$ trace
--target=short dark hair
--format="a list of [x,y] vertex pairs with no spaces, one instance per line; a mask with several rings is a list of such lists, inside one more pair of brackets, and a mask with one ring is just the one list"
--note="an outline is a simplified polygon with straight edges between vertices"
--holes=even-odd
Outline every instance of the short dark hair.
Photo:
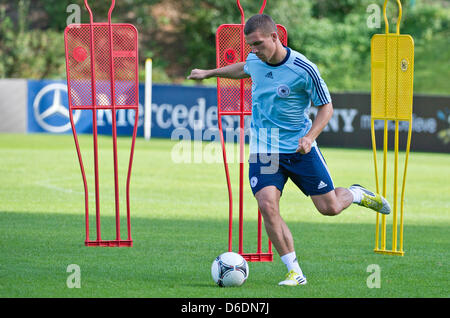
[[268,15],[264,14],[257,14],[248,19],[245,25],[244,30],[244,35],[248,35],[258,30],[267,33],[277,32],[277,27],[275,23],[272,18]]

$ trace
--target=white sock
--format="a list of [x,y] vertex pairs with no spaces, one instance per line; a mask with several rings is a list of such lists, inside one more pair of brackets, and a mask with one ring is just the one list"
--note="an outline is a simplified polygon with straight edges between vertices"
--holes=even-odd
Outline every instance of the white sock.
[[296,273],[303,276],[302,270],[300,268],[296,255],[295,251],[281,256],[281,259],[283,262],[287,267],[288,271],[294,270]]
[[351,187],[347,189],[352,193],[353,197],[353,203],[361,203],[362,197],[362,191],[359,189],[355,187]]

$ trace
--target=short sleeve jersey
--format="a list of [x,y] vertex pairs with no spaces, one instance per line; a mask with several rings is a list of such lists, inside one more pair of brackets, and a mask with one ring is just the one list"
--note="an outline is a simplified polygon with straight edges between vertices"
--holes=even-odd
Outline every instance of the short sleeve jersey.
[[309,109],[312,103],[316,106],[321,106],[331,102],[331,98],[327,87],[319,72],[318,68],[301,53],[286,47],[287,53],[283,61],[275,65],[261,61],[255,54],[249,53],[243,70],[252,77],[252,117],[250,131],[250,153],[294,153],[298,146],[298,140],[307,134],[313,124],[309,116]]

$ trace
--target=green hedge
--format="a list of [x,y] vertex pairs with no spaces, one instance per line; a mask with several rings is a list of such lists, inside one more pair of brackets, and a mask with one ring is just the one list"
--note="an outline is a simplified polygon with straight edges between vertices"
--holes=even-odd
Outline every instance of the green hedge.
[[[286,0],[280,1],[268,0],[265,13],[272,15],[275,21],[286,26],[289,34],[289,46],[303,53],[317,65],[332,91],[368,91],[370,87],[370,39],[374,33],[384,33],[384,22],[381,17],[381,28],[371,29],[366,25],[370,14],[366,8],[374,3],[382,7],[383,0]],[[152,0],[117,0],[113,21],[130,22],[137,26],[140,33],[140,51],[142,68],[146,57],[152,57],[154,62],[154,76],[156,82],[180,82],[194,67],[210,68],[215,66],[215,33],[218,26],[225,23],[240,23],[240,15],[234,0]],[[0,77],[47,78],[65,78],[63,32],[68,14],[65,9],[70,2],[81,5],[83,22],[88,22],[88,17],[81,0],[20,0],[11,5],[10,1],[0,0]],[[400,33],[412,34],[415,42],[416,63],[415,92],[450,94],[445,82],[450,75],[448,41],[450,37],[450,7],[442,0],[403,0],[403,16]],[[105,20],[110,1],[89,1],[94,10],[96,22]],[[172,19],[170,14],[156,16],[152,15],[152,7],[166,5],[174,7],[178,11],[177,19]],[[241,0],[247,18],[257,12],[263,0]],[[394,1],[389,1],[388,14],[392,30],[394,30],[397,8]],[[46,18],[45,22],[36,23],[29,12],[42,12]],[[173,25],[173,33],[162,34],[168,25]],[[172,42],[166,40],[173,37]]]

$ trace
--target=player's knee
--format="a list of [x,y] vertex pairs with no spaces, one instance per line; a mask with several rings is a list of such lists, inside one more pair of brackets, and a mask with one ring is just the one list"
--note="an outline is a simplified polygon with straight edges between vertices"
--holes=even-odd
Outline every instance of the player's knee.
[[334,216],[338,214],[342,211],[342,207],[332,204],[330,205],[323,205],[318,207],[318,211],[322,214],[328,216]]
[[269,221],[274,217],[278,216],[278,204],[276,201],[267,199],[263,199],[258,201],[258,205],[259,209],[265,220]]

